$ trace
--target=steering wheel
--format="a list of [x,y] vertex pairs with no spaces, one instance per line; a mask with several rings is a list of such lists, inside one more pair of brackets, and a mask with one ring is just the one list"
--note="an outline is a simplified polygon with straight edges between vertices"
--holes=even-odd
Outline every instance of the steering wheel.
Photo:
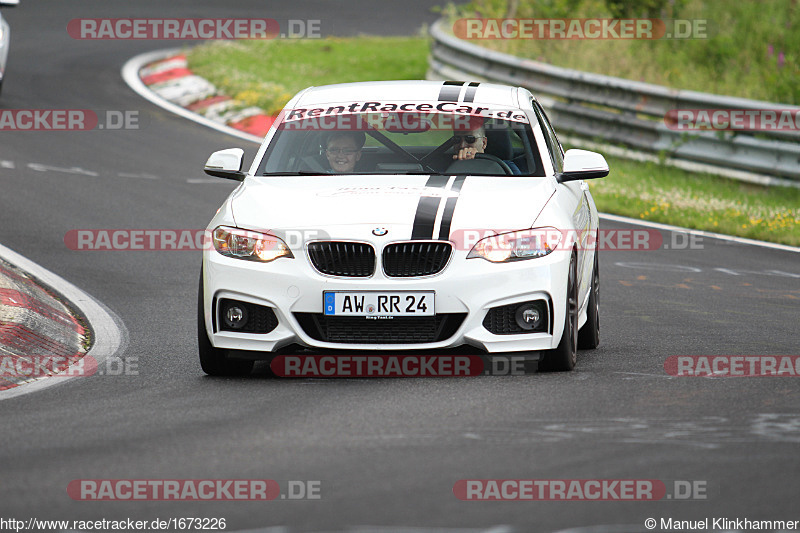
[[486,159],[494,162],[501,166],[506,175],[513,175],[513,172],[506,162],[498,157],[491,154],[483,153],[476,153],[474,156],[475,159]]

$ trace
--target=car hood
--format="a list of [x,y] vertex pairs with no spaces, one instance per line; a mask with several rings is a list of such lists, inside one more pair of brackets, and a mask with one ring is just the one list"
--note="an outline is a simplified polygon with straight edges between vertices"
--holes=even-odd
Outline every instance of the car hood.
[[236,226],[261,231],[320,229],[337,238],[357,238],[348,234],[348,227],[386,228],[394,239],[442,238],[438,233],[443,225],[451,230],[488,229],[501,231],[526,228],[530,226],[554,192],[554,181],[546,177],[448,176],[406,176],[361,175],[357,176],[305,176],[248,178],[232,196],[231,206]]

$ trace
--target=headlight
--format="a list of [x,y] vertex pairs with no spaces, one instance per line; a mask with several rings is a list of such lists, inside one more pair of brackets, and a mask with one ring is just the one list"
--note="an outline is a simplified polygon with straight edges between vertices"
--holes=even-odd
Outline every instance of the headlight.
[[262,262],[269,262],[281,257],[294,258],[293,254],[285,242],[276,236],[231,227],[219,226],[213,232],[213,242],[215,250],[223,255],[240,259]]
[[466,259],[480,257],[491,262],[499,263],[543,257],[554,251],[561,241],[561,232],[555,228],[547,227],[511,232],[487,237],[478,241],[469,253]]

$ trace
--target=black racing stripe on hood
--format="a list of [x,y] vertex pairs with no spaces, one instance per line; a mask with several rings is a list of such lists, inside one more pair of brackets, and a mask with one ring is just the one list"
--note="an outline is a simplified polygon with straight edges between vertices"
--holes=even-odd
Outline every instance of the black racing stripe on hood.
[[412,231],[411,240],[426,239],[431,239],[433,235],[433,231],[436,215],[438,211],[441,200],[439,197],[421,197],[419,201]]
[[450,176],[446,175],[431,175],[428,179],[425,185],[427,187],[432,187],[443,188],[447,185]]
[[[412,229],[411,239],[432,239],[434,226],[437,212],[441,201],[441,197],[437,197],[421,196],[419,200]],[[447,184],[449,180],[449,176],[435,175],[431,175],[424,186],[434,188],[444,188]]]
[[[459,196],[447,198],[444,210],[438,239],[441,240],[448,240],[454,212]],[[464,175],[457,176],[450,190],[457,193],[459,192],[466,178],[465,174]]]

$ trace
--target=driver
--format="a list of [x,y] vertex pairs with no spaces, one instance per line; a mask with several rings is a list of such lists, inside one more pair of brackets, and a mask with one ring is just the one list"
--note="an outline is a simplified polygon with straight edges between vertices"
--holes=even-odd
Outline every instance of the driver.
[[484,153],[488,142],[486,136],[484,126],[480,126],[467,132],[461,131],[454,131],[455,146],[458,148],[458,153],[453,156],[453,159],[461,160],[474,159],[477,153]]
[[[455,147],[459,150],[453,157],[453,159],[460,160],[465,160],[474,159],[477,153],[484,153],[488,143],[484,127],[480,126],[467,132],[454,130]],[[522,174],[515,162],[506,160],[505,162],[514,174]]]
[[364,132],[343,132],[335,132],[326,138],[325,153],[329,164],[332,170],[337,173],[350,173],[354,171],[356,163],[361,159],[361,150],[364,145],[366,140],[366,136]]

